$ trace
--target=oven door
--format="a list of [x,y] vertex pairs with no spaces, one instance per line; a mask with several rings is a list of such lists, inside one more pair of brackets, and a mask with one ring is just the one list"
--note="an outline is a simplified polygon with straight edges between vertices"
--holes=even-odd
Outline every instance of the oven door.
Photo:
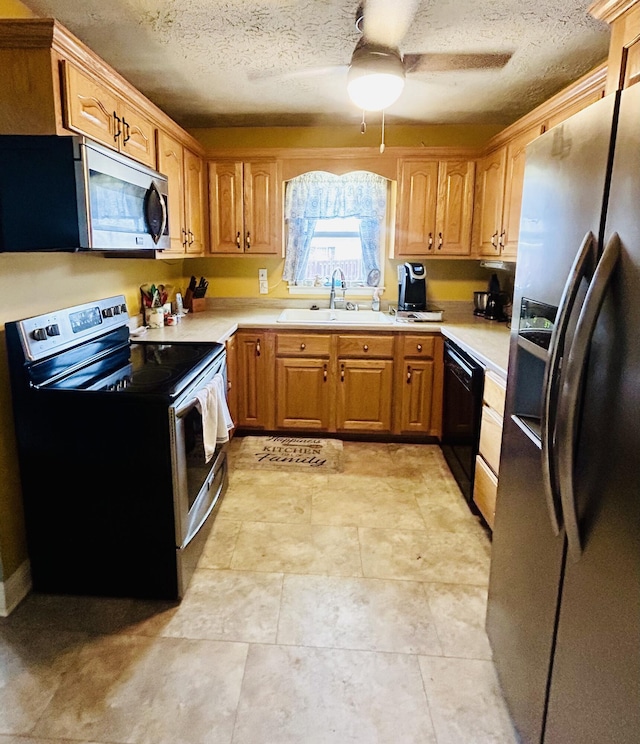
[[177,550],[184,550],[204,526],[226,488],[227,480],[226,443],[217,445],[214,455],[207,463],[205,457],[203,439],[203,420],[197,406],[196,393],[212,381],[216,373],[224,376],[226,390],[226,357],[224,350],[170,409],[174,503]]

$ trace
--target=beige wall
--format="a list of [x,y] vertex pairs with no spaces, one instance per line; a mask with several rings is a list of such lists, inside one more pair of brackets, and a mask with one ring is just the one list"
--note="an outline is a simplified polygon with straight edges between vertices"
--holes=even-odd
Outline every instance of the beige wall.
[[34,17],[35,15],[31,10],[18,0],[0,0],[0,17],[8,18],[19,17]]

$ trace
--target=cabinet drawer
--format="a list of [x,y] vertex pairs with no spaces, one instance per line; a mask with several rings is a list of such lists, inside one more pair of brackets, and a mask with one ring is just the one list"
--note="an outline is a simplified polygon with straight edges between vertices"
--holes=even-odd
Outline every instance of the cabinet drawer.
[[473,499],[488,525],[493,529],[496,503],[498,480],[494,474],[484,461],[482,457],[478,456],[476,462],[474,482]]
[[330,352],[330,344],[331,338],[329,334],[278,334],[276,337],[276,354],[279,356],[328,356]]
[[502,417],[498,416],[496,412],[486,406],[483,406],[480,436],[479,451],[493,471],[497,475],[499,471],[502,429]]
[[338,355],[352,357],[393,357],[393,336],[387,335],[338,335]]
[[406,334],[402,338],[402,356],[406,357],[421,358],[433,358],[435,351],[435,336],[415,335]]
[[492,372],[489,371],[485,373],[483,399],[486,405],[494,409],[502,418],[504,415],[506,388],[504,381]]

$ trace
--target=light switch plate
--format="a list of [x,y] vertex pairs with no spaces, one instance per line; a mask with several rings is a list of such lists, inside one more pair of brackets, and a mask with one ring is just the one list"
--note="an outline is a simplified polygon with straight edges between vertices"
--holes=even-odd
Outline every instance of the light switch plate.
[[260,281],[267,281],[268,277],[267,276],[267,270],[263,268],[264,269],[259,269],[259,273],[258,271]]

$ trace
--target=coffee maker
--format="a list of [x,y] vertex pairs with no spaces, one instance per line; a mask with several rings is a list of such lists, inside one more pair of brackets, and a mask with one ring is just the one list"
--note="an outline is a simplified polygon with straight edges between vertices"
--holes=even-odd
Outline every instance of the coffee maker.
[[399,267],[399,284],[398,307],[398,311],[421,312],[426,310],[426,271],[423,264],[410,262],[406,262],[402,267]]

